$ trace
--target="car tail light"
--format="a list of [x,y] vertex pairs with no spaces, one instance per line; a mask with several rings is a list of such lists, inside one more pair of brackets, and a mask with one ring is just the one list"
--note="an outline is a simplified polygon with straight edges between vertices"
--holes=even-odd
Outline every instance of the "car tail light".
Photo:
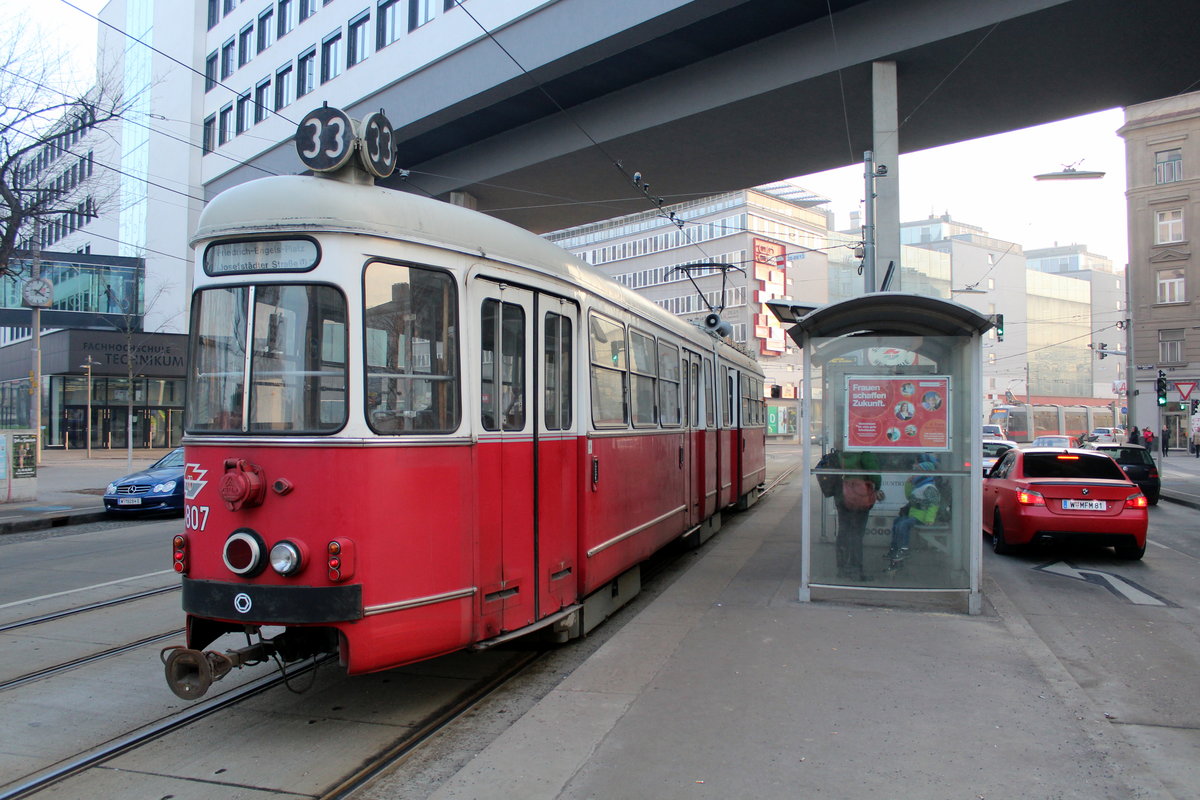
[[1044,506],[1046,505],[1044,497],[1041,493],[1035,491],[1024,489],[1017,489],[1016,494],[1017,502],[1022,505]]
[[335,539],[326,544],[328,580],[338,582],[347,580],[353,577],[355,567],[355,550],[353,541],[346,539]]
[[173,568],[176,573],[182,574],[186,574],[188,566],[187,561],[187,537],[182,534],[178,534],[173,537]]
[[1143,494],[1139,492],[1131,495],[1125,500],[1124,507],[1127,508],[1139,508],[1143,509],[1148,507],[1148,498]]

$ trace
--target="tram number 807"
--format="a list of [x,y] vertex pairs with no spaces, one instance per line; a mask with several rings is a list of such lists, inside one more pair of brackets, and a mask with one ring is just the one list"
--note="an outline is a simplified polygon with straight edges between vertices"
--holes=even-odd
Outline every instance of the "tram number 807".
[[203,506],[185,505],[184,513],[186,530],[200,532],[204,530],[206,525],[209,514],[209,506]]

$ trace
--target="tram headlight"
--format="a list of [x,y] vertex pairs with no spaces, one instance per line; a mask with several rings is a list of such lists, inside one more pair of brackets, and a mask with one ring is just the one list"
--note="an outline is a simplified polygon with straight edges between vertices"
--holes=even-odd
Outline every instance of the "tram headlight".
[[271,549],[269,558],[272,569],[283,576],[289,576],[298,573],[303,565],[303,557],[300,547],[293,542],[285,540],[274,545]]

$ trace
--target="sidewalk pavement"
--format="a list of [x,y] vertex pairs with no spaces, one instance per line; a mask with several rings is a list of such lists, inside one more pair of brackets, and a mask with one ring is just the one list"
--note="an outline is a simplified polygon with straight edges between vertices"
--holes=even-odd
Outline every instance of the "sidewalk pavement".
[[[801,479],[794,473],[748,514],[733,515],[681,576],[515,721],[502,716],[508,709],[503,700],[455,722],[441,748],[453,755],[435,777],[403,761],[354,794],[355,800],[387,800],[418,796],[435,800],[558,800],[568,798],[725,800],[729,798],[920,798],[924,800],[977,800],[997,798],[1119,799],[1173,797],[1119,728],[1106,717],[995,582],[984,576],[984,612],[977,616],[829,602],[798,602]],[[457,742],[479,743],[465,753]]]
[[33,501],[4,503],[2,493],[7,487],[7,482],[0,480],[0,535],[90,522],[105,518],[102,495],[109,482],[149,466],[168,452],[170,448],[132,451],[132,469],[127,451],[93,450],[90,460],[85,451],[44,450],[37,476],[37,498]]

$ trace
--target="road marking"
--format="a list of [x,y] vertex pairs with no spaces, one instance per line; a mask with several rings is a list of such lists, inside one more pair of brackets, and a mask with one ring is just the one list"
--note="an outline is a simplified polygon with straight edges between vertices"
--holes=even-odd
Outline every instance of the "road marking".
[[130,577],[54,593],[12,602],[0,605],[0,609],[27,604],[80,592],[96,589],[166,574],[170,574],[174,570],[162,570],[154,572]]
[[1054,562],[1036,567],[1034,569],[1069,578],[1103,586],[1132,604],[1166,607],[1170,604],[1136,585],[1127,579],[1099,570],[1079,568],[1065,562]]

